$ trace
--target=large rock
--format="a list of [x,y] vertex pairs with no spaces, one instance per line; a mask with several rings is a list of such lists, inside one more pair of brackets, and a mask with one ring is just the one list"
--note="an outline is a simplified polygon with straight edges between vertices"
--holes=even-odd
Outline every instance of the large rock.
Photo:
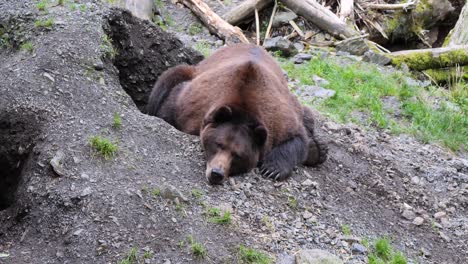
[[342,260],[336,256],[326,251],[318,249],[313,249],[311,250],[301,250],[296,256],[296,264],[343,264]]

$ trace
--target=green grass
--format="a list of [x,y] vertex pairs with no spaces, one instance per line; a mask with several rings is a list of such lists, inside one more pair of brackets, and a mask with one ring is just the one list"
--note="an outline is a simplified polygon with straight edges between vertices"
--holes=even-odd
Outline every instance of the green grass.
[[137,250],[136,248],[132,248],[127,254],[124,259],[123,259],[118,263],[123,264],[137,264],[138,262]]
[[117,113],[115,113],[113,118],[113,122],[112,126],[117,129],[120,128],[121,128],[122,124],[122,120],[121,116]]
[[47,6],[48,2],[47,0],[42,0],[37,3],[36,4],[36,8],[40,11],[45,11],[47,10]]
[[61,6],[63,6],[65,4],[65,0],[58,0],[58,3],[57,4]]
[[209,222],[219,224],[230,224],[232,220],[231,219],[231,212],[227,211],[222,211],[221,209],[217,208],[210,208],[209,210],[208,208],[207,214],[209,217]]
[[406,258],[401,252],[395,251],[388,238],[378,238],[374,243],[370,249],[368,256],[368,264],[407,264]]
[[49,18],[45,20],[43,19],[42,19],[35,21],[35,27],[40,28],[44,28],[49,29],[53,27],[54,23],[55,23],[53,18]]
[[210,56],[212,52],[211,47],[209,43],[203,40],[199,41],[195,44],[194,49],[195,49],[201,53],[205,58]]
[[193,23],[191,24],[190,24],[189,28],[188,33],[193,36],[194,35],[200,34],[203,30],[202,25],[201,25],[198,23]]
[[153,188],[151,192],[153,196],[157,197],[161,195],[161,190],[158,188]]
[[341,227],[342,233],[347,236],[350,236],[352,234],[351,229],[349,226],[350,225],[343,224]]
[[106,159],[110,159],[112,157],[116,154],[118,150],[118,146],[110,141],[109,139],[103,138],[99,136],[93,136],[90,140],[90,144],[92,148],[93,148],[99,153]]
[[[455,151],[467,146],[468,140],[468,84],[459,81],[456,87],[449,90],[437,88],[432,86],[426,89],[408,85],[401,74],[384,74],[375,66],[358,62],[343,66],[332,60],[313,59],[309,62],[301,65],[296,65],[291,62],[286,62],[281,65],[288,72],[289,77],[299,80],[301,85],[314,85],[313,76],[317,75],[329,81],[328,88],[337,92],[334,96],[325,100],[302,100],[307,105],[312,106],[333,119],[340,122],[353,122],[381,129],[387,129],[394,133],[409,133],[424,142],[433,142],[441,144]],[[383,100],[390,96],[396,97],[400,103],[399,108],[403,116],[398,118],[391,114],[393,110],[385,109],[383,105]],[[357,113],[363,114],[365,120],[359,120],[355,117]],[[442,102],[438,108],[434,98]],[[456,110],[449,105],[457,105]]]
[[208,253],[205,247],[201,243],[194,240],[193,236],[189,236],[188,238],[190,249],[193,255],[197,256],[195,257],[203,258],[207,257]]
[[112,46],[112,41],[105,33],[102,37],[102,41],[100,47],[101,50],[105,58],[107,58],[113,60],[117,54],[117,52],[113,45]]
[[29,53],[32,53],[34,51],[34,47],[32,43],[32,42],[27,41],[29,42],[24,42],[24,43],[20,45],[20,50],[23,50]]
[[191,195],[197,199],[201,199],[203,195],[203,191],[198,189],[192,189],[191,191]]
[[288,204],[290,208],[295,209],[297,208],[298,204],[298,203],[295,197],[291,195],[288,195]]
[[239,248],[239,252],[238,253],[241,263],[256,264],[268,264],[273,263],[273,259],[268,255],[267,254],[254,249],[245,247],[246,246],[241,245]]

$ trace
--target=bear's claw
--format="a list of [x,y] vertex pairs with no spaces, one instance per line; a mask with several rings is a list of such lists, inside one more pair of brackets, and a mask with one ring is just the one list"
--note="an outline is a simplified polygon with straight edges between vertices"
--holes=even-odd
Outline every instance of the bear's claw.
[[286,171],[282,171],[282,172],[275,169],[269,169],[263,166],[260,169],[260,173],[263,177],[272,179],[276,181],[280,181],[285,179],[288,178],[291,174],[291,172]]

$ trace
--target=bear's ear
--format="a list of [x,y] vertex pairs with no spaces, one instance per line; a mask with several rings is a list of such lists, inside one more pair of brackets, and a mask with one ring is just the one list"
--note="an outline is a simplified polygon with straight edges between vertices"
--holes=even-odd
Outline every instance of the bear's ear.
[[254,141],[257,145],[261,147],[265,144],[268,134],[267,129],[262,125],[260,125],[253,129],[254,135]]
[[217,108],[207,115],[204,120],[203,124],[206,125],[210,123],[223,123],[228,121],[232,119],[233,112],[231,107],[227,105],[224,105]]

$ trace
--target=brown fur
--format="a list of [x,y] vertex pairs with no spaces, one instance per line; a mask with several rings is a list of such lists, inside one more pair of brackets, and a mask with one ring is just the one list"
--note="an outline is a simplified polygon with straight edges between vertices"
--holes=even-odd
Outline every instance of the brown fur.
[[[286,81],[280,68],[273,58],[262,48],[247,44],[238,45],[222,48],[196,66],[182,66],[177,70],[171,69],[160,77],[150,97],[148,106],[149,114],[161,117],[180,130],[193,135],[201,135],[205,151],[213,141],[218,140],[223,147],[212,147],[212,157],[207,156],[209,169],[211,160],[221,159],[224,164],[215,166],[221,166],[227,171],[226,175],[233,171],[230,164],[233,162],[229,156],[236,152],[248,153],[251,160],[243,162],[234,171],[243,172],[255,166],[256,162],[264,160],[267,164],[263,171],[265,175],[281,179],[290,175],[293,166],[306,161],[307,147],[313,136],[313,117],[309,114],[304,117],[304,109],[295,96],[290,93]],[[315,146],[308,149],[318,153]],[[309,125],[307,130],[303,124]],[[223,152],[221,148],[229,150]],[[286,160],[283,164],[281,158]],[[286,167],[283,172],[281,167]]]

